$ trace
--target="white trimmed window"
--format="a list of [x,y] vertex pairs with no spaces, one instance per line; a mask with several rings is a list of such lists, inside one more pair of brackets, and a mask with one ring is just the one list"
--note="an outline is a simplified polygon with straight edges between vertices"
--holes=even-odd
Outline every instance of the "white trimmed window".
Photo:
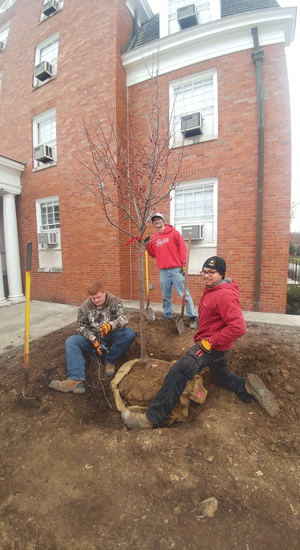
[[170,83],[170,147],[177,147],[182,145],[188,145],[214,139],[217,139],[218,129],[217,102],[217,73],[215,69],[192,75],[189,77],[176,81]]
[[2,13],[8,10],[16,1],[17,0],[8,0],[4,1],[4,2],[0,8],[0,13]]
[[187,242],[189,232],[192,232],[192,244],[190,262],[190,272],[196,274],[200,273],[199,265],[205,261],[206,257],[216,254],[217,246],[217,180],[214,178],[211,179],[186,182],[182,183],[171,192],[171,209],[170,216],[172,225],[181,233]]
[[40,20],[42,21],[55,14],[60,11],[63,7],[64,0],[44,0],[42,8],[41,18]]
[[48,38],[36,46],[35,66],[34,85],[35,87],[43,84],[51,79],[56,76],[57,72],[57,64],[58,52],[59,36],[57,32],[56,34]]
[[58,195],[36,200],[37,231],[39,260],[39,271],[51,271],[56,272],[62,270],[62,260],[61,247],[60,230],[59,207],[59,200]]
[[34,169],[44,168],[56,164],[57,155],[56,144],[56,110],[54,108],[39,115],[33,118],[33,147]]
[[9,30],[10,23],[8,23],[1,28],[0,29],[0,52],[4,50],[6,46]]

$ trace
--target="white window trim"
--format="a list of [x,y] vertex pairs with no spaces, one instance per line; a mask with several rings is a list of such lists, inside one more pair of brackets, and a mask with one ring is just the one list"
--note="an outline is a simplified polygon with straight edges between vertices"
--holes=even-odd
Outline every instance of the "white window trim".
[[[55,115],[56,118],[56,110],[57,109],[53,108],[33,118],[33,149],[39,145],[42,145],[38,141],[38,124],[43,121]],[[47,168],[57,164],[57,139],[46,142],[52,148],[54,155],[54,160],[48,163],[44,163],[37,161],[33,159],[33,170],[38,170]]]
[[[36,66],[41,62],[40,59],[41,50],[46,47],[50,44],[57,40],[59,41],[59,33],[57,32],[40,43],[36,46],[35,61],[35,66]],[[49,78],[44,81],[40,81],[39,79],[34,76],[34,80],[33,87],[36,88],[41,86],[56,78],[57,72],[57,60],[53,63],[52,61],[51,64],[53,68],[53,76]]]
[[[203,244],[199,241],[193,241],[192,245],[193,249],[199,249],[217,247],[217,217],[218,207],[217,203],[218,199],[218,182],[217,178],[211,178],[209,179],[197,180],[182,182],[175,188],[178,189],[189,186],[197,187],[198,184],[199,186],[206,185],[213,185],[213,207],[214,225],[213,240],[211,243]],[[175,190],[172,190],[170,194],[171,201],[170,204],[170,223],[181,233],[180,229],[182,224],[174,225],[175,221]],[[197,225],[206,223],[200,220],[198,221],[200,222],[194,221],[187,225]]]
[[[170,100],[169,107],[169,124],[171,132],[170,139],[170,148],[192,145],[192,144],[204,142],[218,139],[218,92],[217,69],[216,68],[197,73],[169,83],[169,96]],[[191,137],[193,138],[186,138],[182,135],[176,139],[176,136],[172,135],[173,119],[173,113],[175,101],[175,88],[181,85],[185,85],[200,79],[204,79],[213,77],[214,108],[214,129],[212,134],[207,134]],[[182,113],[183,116],[186,113]]]
[[[63,8],[64,0],[56,0],[56,1],[58,5],[58,10],[47,16],[42,11],[41,14],[40,22],[44,22],[43,21],[48,19],[53,16],[57,13],[59,13]],[[43,6],[50,0],[44,0],[42,7],[43,9]]]
[[[4,43],[3,44],[3,50],[0,50],[0,52],[5,50],[9,33],[10,21],[4,25],[0,28],[0,42]],[[7,35],[6,33],[7,31]]]
[[53,233],[57,233],[58,239],[58,244],[54,246],[43,245],[38,243],[39,268],[38,269],[39,272],[54,272],[58,273],[62,272],[61,242],[61,235],[60,228],[55,229],[41,230],[42,223],[41,216],[41,204],[56,201],[59,203],[59,196],[51,196],[42,198],[36,200],[36,209],[37,231],[37,240],[38,238],[38,234],[43,233],[47,234]]
[[2,5],[0,8],[0,13],[3,13],[9,9],[16,1],[17,0],[6,0]]

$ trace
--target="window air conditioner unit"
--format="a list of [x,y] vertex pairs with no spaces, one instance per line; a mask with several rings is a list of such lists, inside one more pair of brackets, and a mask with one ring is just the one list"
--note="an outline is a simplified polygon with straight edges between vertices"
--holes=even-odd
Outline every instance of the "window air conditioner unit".
[[180,26],[182,30],[189,28],[198,24],[196,11],[195,6],[195,4],[191,4],[178,9],[177,10],[177,19]]
[[47,245],[48,243],[48,234],[46,233],[38,233],[38,244],[41,245]]
[[192,137],[194,136],[203,134],[203,118],[201,113],[197,112],[189,115],[182,116],[181,119],[181,131],[185,138]]
[[4,51],[4,43],[0,41],[0,52]]
[[39,233],[38,236],[38,243],[39,245],[43,245],[54,246],[59,244],[58,232],[57,231],[55,232],[47,232]]
[[57,12],[59,10],[59,6],[57,1],[53,0],[50,0],[43,5],[42,12],[44,15],[48,17],[49,16],[53,13]]
[[203,240],[204,236],[204,225],[191,225],[189,226],[182,226],[181,230],[183,239],[188,241],[189,233],[191,232],[192,234],[191,239],[194,240]]
[[35,66],[35,76],[38,80],[43,81],[47,80],[53,76],[53,67],[48,61],[44,61]]
[[58,232],[49,232],[48,235],[48,246],[53,246],[58,244]]
[[44,163],[52,162],[54,160],[53,153],[53,148],[45,144],[44,144],[34,148],[34,160]]

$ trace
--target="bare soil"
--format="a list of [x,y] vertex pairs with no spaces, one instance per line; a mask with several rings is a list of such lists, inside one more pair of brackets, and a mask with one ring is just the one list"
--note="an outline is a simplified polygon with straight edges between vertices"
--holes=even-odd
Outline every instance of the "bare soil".
[[[40,400],[40,408],[25,407],[18,402],[18,395],[24,387],[23,368],[23,349],[9,349],[0,358],[0,497],[0,550],[235,550],[298,550],[300,534],[299,464],[300,446],[299,420],[300,406],[300,330],[268,325],[249,324],[246,335],[236,342],[230,356],[230,368],[241,376],[252,371],[260,376],[279,401],[281,412],[275,419],[268,416],[257,402],[244,404],[233,394],[213,384],[208,370],[203,372],[203,381],[209,395],[202,406],[191,402],[188,420],[165,428],[148,431],[127,430],[115,406],[108,381],[96,375],[95,366],[89,361],[87,368],[87,391],[84,395],[61,394],[49,389],[47,384],[54,378],[64,379],[66,375],[64,344],[66,337],[77,332],[75,324],[34,341],[30,346],[30,393]],[[177,360],[193,343],[193,331],[188,329],[179,337],[174,321],[159,318],[154,322],[147,321],[147,350],[150,357],[165,361]],[[137,340],[121,362],[139,357],[139,321],[136,312],[130,312],[130,325],[137,332]],[[203,513],[202,502],[213,497],[218,509],[209,517]]]

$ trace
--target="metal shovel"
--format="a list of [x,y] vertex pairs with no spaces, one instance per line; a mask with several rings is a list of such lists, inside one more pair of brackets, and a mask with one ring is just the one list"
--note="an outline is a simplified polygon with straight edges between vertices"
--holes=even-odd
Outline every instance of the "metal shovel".
[[39,408],[40,406],[38,399],[32,396],[28,396],[27,392],[28,388],[29,380],[29,329],[30,307],[30,298],[31,276],[32,243],[27,241],[26,256],[26,270],[25,293],[25,335],[24,358],[24,382],[25,388],[23,392],[18,395],[18,400],[23,406],[30,407]]
[[180,336],[185,330],[185,326],[183,320],[184,311],[185,303],[186,289],[187,285],[188,271],[189,261],[191,242],[191,237],[192,233],[190,231],[188,241],[188,248],[187,257],[186,268],[184,286],[183,292],[182,303],[181,313],[179,317],[175,320],[177,329]]
[[146,301],[147,303],[144,313],[147,319],[154,321],[155,319],[155,315],[153,311],[149,306],[150,297],[149,296],[149,289],[148,270],[148,255],[147,248],[146,246],[145,253],[145,261],[146,279],[147,299]]

